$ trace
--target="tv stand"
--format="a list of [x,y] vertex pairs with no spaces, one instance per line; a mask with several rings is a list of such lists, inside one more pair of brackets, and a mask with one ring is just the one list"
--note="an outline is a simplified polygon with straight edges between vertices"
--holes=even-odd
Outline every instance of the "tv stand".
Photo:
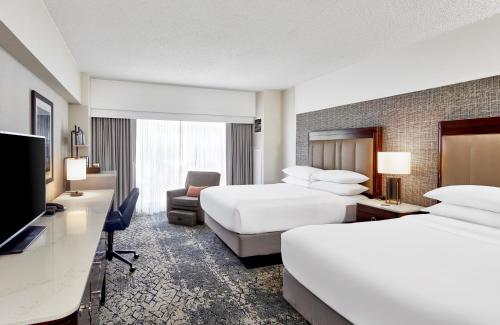
[[29,226],[17,235],[6,244],[0,248],[0,255],[17,254],[21,253],[45,230],[46,226]]

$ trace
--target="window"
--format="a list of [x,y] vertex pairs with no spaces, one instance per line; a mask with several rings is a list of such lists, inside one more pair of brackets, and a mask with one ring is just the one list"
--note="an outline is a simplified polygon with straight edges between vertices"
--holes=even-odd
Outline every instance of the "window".
[[172,121],[158,120],[137,120],[136,141],[136,182],[141,192],[137,206],[137,211],[141,213],[155,213],[166,210],[166,191],[170,189],[183,188],[188,170],[213,171],[221,172],[221,184],[226,184],[226,123]]

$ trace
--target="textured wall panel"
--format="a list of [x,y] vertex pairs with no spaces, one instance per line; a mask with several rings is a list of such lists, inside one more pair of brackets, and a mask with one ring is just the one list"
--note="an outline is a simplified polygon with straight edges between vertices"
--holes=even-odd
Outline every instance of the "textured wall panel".
[[485,117],[500,116],[500,76],[488,78],[406,94],[326,109],[297,115],[297,164],[302,165],[308,164],[308,132],[315,131],[342,128],[383,126],[383,146],[385,151],[410,151],[412,155],[412,174],[408,176],[403,176],[403,200],[410,203],[428,205],[433,202],[422,197],[426,191],[436,188],[437,180],[438,148],[438,121]]

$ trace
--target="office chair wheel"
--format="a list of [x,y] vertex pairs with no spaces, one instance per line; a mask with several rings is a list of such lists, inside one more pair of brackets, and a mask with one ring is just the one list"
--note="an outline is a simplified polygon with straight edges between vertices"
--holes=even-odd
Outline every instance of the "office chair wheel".
[[130,267],[129,272],[130,270],[130,274],[131,273],[135,272],[136,268],[134,267]]
[[136,260],[140,257],[139,256],[138,254],[134,254],[133,258]]

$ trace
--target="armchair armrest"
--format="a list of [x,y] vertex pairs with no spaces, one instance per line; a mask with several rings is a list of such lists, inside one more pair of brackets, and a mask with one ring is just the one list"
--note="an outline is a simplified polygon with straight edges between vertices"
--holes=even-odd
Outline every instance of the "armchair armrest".
[[168,190],[167,193],[167,211],[168,213],[171,209],[171,202],[172,198],[176,197],[183,196],[186,194],[187,190],[184,188],[179,188],[181,189]]

